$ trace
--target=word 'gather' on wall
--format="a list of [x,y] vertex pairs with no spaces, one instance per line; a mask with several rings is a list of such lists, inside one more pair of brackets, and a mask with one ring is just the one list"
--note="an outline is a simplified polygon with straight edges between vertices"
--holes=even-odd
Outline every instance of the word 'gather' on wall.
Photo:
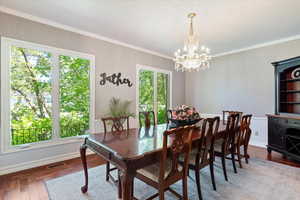
[[129,79],[127,78],[121,78],[122,74],[120,73],[113,73],[113,74],[108,76],[106,73],[101,73],[100,75],[101,79],[100,81],[100,85],[104,85],[108,82],[113,84],[117,86],[124,85],[124,84],[128,86],[128,87],[132,87],[133,85]]

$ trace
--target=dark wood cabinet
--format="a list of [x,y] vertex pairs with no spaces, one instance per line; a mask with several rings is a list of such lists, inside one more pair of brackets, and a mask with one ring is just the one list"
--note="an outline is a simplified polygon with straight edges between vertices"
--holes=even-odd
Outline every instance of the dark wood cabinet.
[[300,161],[300,117],[294,117],[278,115],[267,115],[268,119],[268,142],[267,149],[270,154],[272,150],[281,153],[285,156]]
[[297,57],[289,59],[272,63],[275,69],[275,114],[300,114],[300,57]]
[[284,156],[293,158],[300,161],[300,57],[293,58],[271,63],[274,67],[275,77],[275,115],[268,115],[268,143],[267,147],[269,154],[273,150],[282,153]]

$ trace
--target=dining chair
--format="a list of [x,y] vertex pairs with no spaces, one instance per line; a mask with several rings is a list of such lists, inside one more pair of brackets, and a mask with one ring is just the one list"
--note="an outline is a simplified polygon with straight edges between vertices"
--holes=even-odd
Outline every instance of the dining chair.
[[[153,195],[146,200],[152,199],[158,196],[160,200],[164,200],[164,193],[167,189],[177,197],[184,200],[188,200],[187,181],[187,175],[189,160],[189,155],[191,150],[192,134],[195,127],[194,125],[190,126],[182,127],[174,129],[166,130],[163,135],[163,147],[159,160],[153,164],[137,171],[136,178],[157,189],[158,193]],[[182,180],[182,184],[183,194],[182,196],[169,187],[180,180]],[[184,157],[182,165],[179,161],[179,158],[181,155]]]
[[212,118],[208,118],[203,121],[201,129],[201,138],[197,146],[194,147],[190,155],[189,169],[191,169],[195,171],[196,182],[199,199],[202,200],[202,196],[200,182],[200,170],[206,167],[206,166],[210,166],[211,182],[212,180],[213,189],[216,190],[216,187],[214,175],[214,141],[215,136],[219,129],[220,117],[216,117]]
[[[241,159],[244,158],[245,158],[246,163],[248,164],[248,157],[249,159],[248,151],[248,147],[251,135],[251,131],[250,127],[252,115],[243,115],[242,118],[239,132],[238,137],[235,144],[236,148],[236,153],[237,155],[240,168],[242,168],[242,164]],[[241,149],[242,146],[244,150],[244,154],[242,155],[240,151]]]
[[[123,116],[119,117],[109,117],[101,118],[104,128],[104,138],[108,132],[108,126],[110,126],[111,127],[110,132],[112,134],[118,133],[123,134],[128,133],[129,129],[129,116]],[[112,170],[113,171],[118,169],[115,167],[110,168],[110,163],[108,160],[106,163],[106,181],[109,181],[110,177],[115,184],[119,182],[111,175]],[[124,123],[126,123],[126,127],[125,128]]]
[[[139,124],[141,128],[143,125],[144,124],[145,128],[146,127],[150,127],[151,125],[151,119],[150,119],[152,115],[152,125],[154,125],[155,127],[156,123],[156,117],[154,111],[145,111],[143,112],[139,112]],[[142,123],[143,119],[144,117],[144,122],[145,123]]]
[[[215,141],[214,150],[214,155],[218,157],[221,157],[224,176],[226,181],[228,181],[227,173],[226,168],[226,162],[225,164],[226,159],[231,159],[232,161],[234,172],[237,173],[237,171],[235,163],[235,142],[236,134],[238,134],[238,125],[237,121],[239,121],[239,114],[230,114],[227,120],[225,133],[223,137]],[[231,155],[231,158],[227,158],[228,155]]]
[[223,115],[223,122],[224,126],[226,122],[225,120],[226,116],[228,116],[234,114],[238,114],[239,116],[239,120],[236,122],[239,123],[242,117],[243,113],[244,112],[238,111],[231,111],[225,110],[227,111],[222,111]]

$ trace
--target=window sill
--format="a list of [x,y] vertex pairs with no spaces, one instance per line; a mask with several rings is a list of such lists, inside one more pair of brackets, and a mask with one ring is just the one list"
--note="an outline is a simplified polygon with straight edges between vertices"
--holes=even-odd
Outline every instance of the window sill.
[[53,146],[55,146],[73,143],[82,143],[84,142],[84,138],[88,136],[86,135],[82,135],[80,136],[76,136],[68,138],[61,138],[55,139],[48,141],[44,141],[36,143],[33,143],[15,146],[10,146],[4,147],[3,151],[0,153],[5,154],[19,152],[37,149],[49,148]]

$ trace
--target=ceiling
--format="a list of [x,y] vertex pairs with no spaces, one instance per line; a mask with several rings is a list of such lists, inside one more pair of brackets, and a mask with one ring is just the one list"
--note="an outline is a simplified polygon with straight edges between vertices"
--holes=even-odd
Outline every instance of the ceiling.
[[163,54],[168,56],[172,56],[175,50],[182,47],[184,39],[187,33],[188,26],[186,17],[189,12],[196,12],[198,15],[195,20],[195,27],[200,38],[201,43],[209,47],[214,55],[272,41],[294,36],[300,34],[300,17],[299,13],[300,5],[300,0],[54,0],[0,0],[0,6],[27,13],[34,16],[40,17],[115,40]]

